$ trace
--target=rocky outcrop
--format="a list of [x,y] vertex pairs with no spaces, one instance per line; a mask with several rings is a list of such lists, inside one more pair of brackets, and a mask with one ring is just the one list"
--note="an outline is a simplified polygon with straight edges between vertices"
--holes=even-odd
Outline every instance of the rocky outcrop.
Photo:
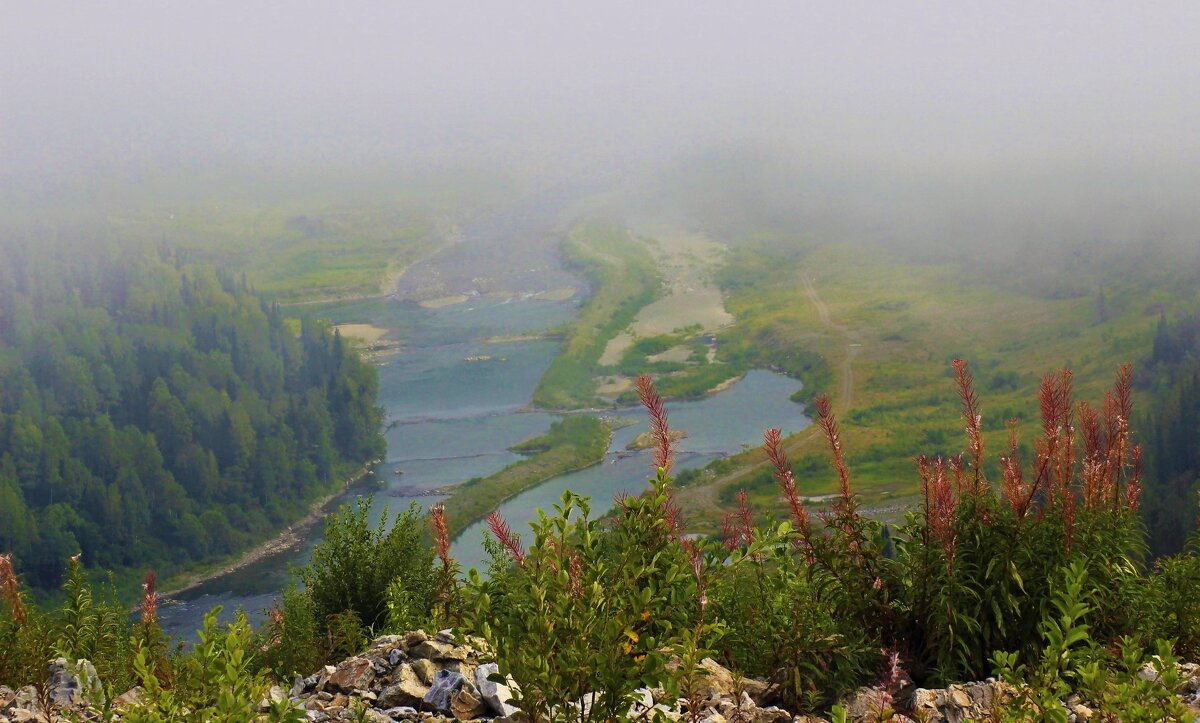
[[[387,636],[376,639],[365,652],[296,680],[289,691],[274,685],[258,706],[265,712],[273,702],[288,700],[312,722],[347,721],[446,723],[488,720],[525,723],[525,716],[512,704],[513,680],[499,681],[499,669],[486,643],[478,638],[461,639],[447,630],[432,636],[419,631],[400,636]],[[794,714],[776,705],[776,693],[765,681],[743,678],[707,658],[700,665],[700,676],[688,687],[693,699],[668,702],[662,689],[639,688],[628,715],[635,720],[696,721],[700,723],[820,723],[826,719]],[[916,688],[906,681],[899,691],[864,686],[841,700],[850,721],[876,721],[884,710],[891,710],[895,722],[942,721],[949,723],[992,719],[997,708],[1016,694],[1005,682],[993,680],[954,685],[941,689]],[[95,720],[102,686],[89,662],[58,659],[50,665],[45,686],[13,690],[0,686],[0,723],[48,723],[54,720]],[[1190,705],[1200,704],[1200,667],[1185,663],[1180,670],[1186,682],[1178,694]],[[136,688],[114,698],[112,707],[116,711],[141,703],[142,689]],[[1067,701],[1074,723],[1091,720],[1097,716],[1080,701]],[[586,709],[589,696],[574,704]],[[1148,667],[1142,676],[1154,676],[1154,669]]]

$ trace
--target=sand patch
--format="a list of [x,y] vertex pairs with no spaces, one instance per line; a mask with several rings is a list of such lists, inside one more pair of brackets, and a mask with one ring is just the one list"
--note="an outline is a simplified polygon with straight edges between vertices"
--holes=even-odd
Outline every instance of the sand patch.
[[576,289],[572,287],[561,287],[544,291],[533,294],[530,298],[538,300],[553,301],[565,301],[574,297],[576,293]]
[[433,309],[464,303],[470,298],[466,295],[459,294],[434,298],[420,301],[419,304],[422,308]]
[[596,393],[601,396],[608,397],[615,397],[634,388],[634,384],[633,380],[627,377],[612,376],[599,378],[596,389]]
[[642,309],[635,318],[630,328],[636,336],[650,336],[671,333],[684,328],[699,325],[703,331],[713,331],[733,323],[734,318],[725,308],[720,291],[712,281],[712,275],[723,260],[725,247],[702,235],[667,227],[648,227],[639,230],[652,237],[647,245],[663,273],[666,292],[664,296]]
[[618,364],[626,351],[634,344],[634,337],[631,333],[624,331],[614,336],[607,344],[603,353],[597,362],[603,366],[612,366]]
[[666,350],[658,354],[647,356],[648,361],[655,362],[684,363],[688,361],[692,354],[692,349],[684,345],[679,345]]
[[363,341],[369,344],[377,342],[389,333],[389,329],[375,326],[370,324],[354,323],[337,325],[333,328],[340,333],[342,337],[351,338]]
[[712,331],[732,323],[735,318],[726,310],[719,290],[713,286],[689,287],[672,292],[641,309],[630,328],[636,336],[646,337],[670,333],[691,326],[699,325],[703,331]]

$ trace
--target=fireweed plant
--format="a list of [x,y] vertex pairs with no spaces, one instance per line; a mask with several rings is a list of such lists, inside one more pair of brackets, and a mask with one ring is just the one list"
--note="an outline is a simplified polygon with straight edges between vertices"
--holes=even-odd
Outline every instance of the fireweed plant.
[[[897,692],[909,681],[928,686],[1000,675],[1020,691],[1001,719],[1023,721],[1026,702],[1059,721],[1054,702],[1074,693],[1114,719],[1142,719],[1139,711],[1168,712],[1175,704],[1171,685],[1136,678],[1147,660],[1166,679],[1175,674],[1172,660],[1200,657],[1200,563],[1195,540],[1185,553],[1148,565],[1139,514],[1141,449],[1131,442],[1131,370],[1122,366],[1112,389],[1097,406],[1074,402],[1070,371],[1048,375],[1039,388],[1041,427],[1025,460],[1015,421],[997,461],[987,464],[983,417],[968,364],[956,360],[954,370],[967,444],[959,456],[915,460],[923,496],[895,535],[862,513],[829,399],[815,399],[816,425],[825,440],[839,485],[836,500],[827,509],[809,510],[777,429],[766,430],[763,446],[780,488],[780,508],[769,515],[752,509],[743,493],[715,539],[686,536],[671,477],[675,448],[662,399],[645,376],[636,385],[654,436],[654,472],[644,493],[619,497],[611,514],[595,517],[586,499],[567,491],[551,513],[540,512],[527,546],[496,512],[489,516],[491,565],[486,579],[472,571],[464,582],[452,557],[445,510],[436,505],[423,520],[414,510],[372,530],[365,504],[330,517],[325,545],[309,568],[297,571],[306,587],[289,586],[259,633],[252,635],[242,618],[225,627],[208,617],[200,646],[173,650],[157,623],[156,580],[147,577],[138,621],[92,590],[73,561],[60,608],[42,610],[24,593],[9,555],[0,556],[0,685],[40,683],[53,657],[91,657],[105,682],[107,698],[136,681],[149,693],[144,720],[170,710],[222,711],[237,719],[260,701],[267,673],[284,682],[348,655],[377,633],[449,627],[485,637],[520,707],[532,722],[626,720],[649,687],[660,703],[685,698],[687,720],[699,719],[706,657],[716,658],[736,674],[767,679],[766,699],[798,712],[826,709],[859,685],[876,684],[886,693],[877,718],[903,706]],[[284,704],[268,716],[279,721],[296,717]]]

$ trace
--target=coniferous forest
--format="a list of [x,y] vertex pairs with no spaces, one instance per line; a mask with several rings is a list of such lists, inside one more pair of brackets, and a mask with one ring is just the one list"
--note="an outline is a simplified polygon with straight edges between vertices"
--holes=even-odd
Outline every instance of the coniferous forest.
[[237,550],[303,513],[314,498],[336,487],[347,473],[382,453],[381,409],[376,406],[377,372],[320,322],[287,323],[279,310],[234,276],[182,262],[170,249],[123,245],[120,250],[10,244],[0,247],[0,537],[0,549],[13,552],[17,568],[34,587],[57,587],[63,573],[63,560],[80,552],[87,567],[119,569],[152,566],[161,571]]

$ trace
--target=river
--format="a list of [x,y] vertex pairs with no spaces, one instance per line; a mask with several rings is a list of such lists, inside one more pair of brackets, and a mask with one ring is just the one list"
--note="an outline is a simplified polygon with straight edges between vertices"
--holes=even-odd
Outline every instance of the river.
[[[547,340],[491,342],[496,338],[535,335],[573,318],[581,295],[555,302],[531,297],[538,292],[583,284],[558,264],[553,235],[545,215],[532,214],[527,225],[511,213],[479,222],[441,260],[464,280],[447,282],[446,295],[473,290],[454,286],[473,279],[461,260],[470,257],[472,245],[490,248],[503,244],[524,250],[525,258],[511,252],[504,261],[514,271],[506,281],[511,296],[476,296],[457,304],[432,309],[398,298],[331,304],[312,311],[333,322],[360,322],[386,328],[400,350],[379,359],[380,403],[386,409],[388,453],[372,478],[338,498],[329,507],[349,503],[374,488],[374,514],[378,520],[386,504],[394,511],[415,503],[424,509],[439,498],[422,492],[495,472],[520,458],[507,448],[548,429],[556,415],[528,409],[535,386],[557,351],[558,342]],[[764,427],[779,426],[791,434],[810,424],[801,407],[787,398],[801,386],[798,381],[757,369],[727,390],[705,399],[668,405],[672,426],[686,431],[676,468],[695,467],[760,442]],[[299,545],[193,588],[160,608],[160,621],[169,634],[191,638],[206,611],[220,604],[228,615],[239,606],[258,622],[287,580],[289,566],[305,563],[323,532],[318,524]],[[639,409],[615,411],[637,422],[616,431],[605,463],[548,481],[502,504],[501,511],[516,530],[525,532],[538,507],[549,508],[567,487],[591,497],[597,513],[608,507],[614,494],[642,489],[651,470],[650,452],[622,453],[626,444],[647,426]],[[466,569],[486,564],[481,546],[482,526],[470,526],[454,544],[453,553]]]

